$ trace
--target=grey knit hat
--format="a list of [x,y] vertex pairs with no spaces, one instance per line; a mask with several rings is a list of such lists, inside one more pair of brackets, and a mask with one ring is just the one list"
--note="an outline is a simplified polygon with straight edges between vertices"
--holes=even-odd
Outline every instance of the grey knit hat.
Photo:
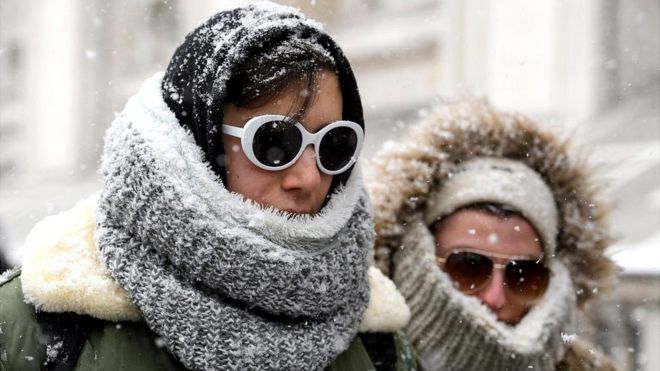
[[547,256],[553,256],[556,249],[556,242],[558,218],[557,209],[551,190],[539,174],[521,162],[504,158],[491,158],[483,157],[473,159],[457,164],[454,171],[448,173],[447,179],[443,184],[434,194],[430,195],[424,218],[425,224],[429,225],[463,207],[482,202],[491,202],[498,203],[511,207],[521,214],[532,223],[542,240],[544,251]]

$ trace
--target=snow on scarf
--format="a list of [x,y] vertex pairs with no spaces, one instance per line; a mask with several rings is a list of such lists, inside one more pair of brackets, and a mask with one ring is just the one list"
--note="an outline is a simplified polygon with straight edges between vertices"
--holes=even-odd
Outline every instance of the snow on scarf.
[[104,186],[97,208],[97,229],[95,235],[103,263],[142,312],[149,327],[164,339],[167,349],[190,369],[256,370],[275,369],[320,369],[348,347],[357,330],[368,301],[368,252],[374,238],[369,201],[363,188],[359,171],[355,171],[345,186],[338,189],[318,215],[294,217],[286,213],[262,207],[226,190],[204,160],[202,152],[189,131],[181,127],[163,99],[160,90],[162,74],[158,74],[145,82],[139,93],[131,99],[107,132],[101,169],[104,179]]
[[554,371],[558,363],[563,359],[570,344],[570,338],[575,331],[576,300],[570,276],[564,264],[557,259],[551,260],[549,265],[552,275],[547,292],[514,327],[499,321],[493,312],[475,297],[465,295],[456,289],[448,276],[436,264],[434,237],[420,218],[408,227],[402,239],[402,248],[394,257],[394,280],[411,308],[411,319],[407,331],[419,355],[419,360],[425,371],[446,370],[479,371],[484,369],[501,370],[529,370]]

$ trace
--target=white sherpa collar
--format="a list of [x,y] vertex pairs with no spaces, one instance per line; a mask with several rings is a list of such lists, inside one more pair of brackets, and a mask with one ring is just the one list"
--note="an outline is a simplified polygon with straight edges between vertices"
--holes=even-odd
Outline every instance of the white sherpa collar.
[[34,304],[37,309],[49,312],[61,312],[70,311],[112,321],[130,320],[135,321],[141,318],[140,312],[130,301],[126,293],[104,269],[96,253],[96,246],[93,238],[95,225],[94,211],[97,197],[93,196],[83,200],[71,209],[45,219],[37,224],[28,235],[24,248],[21,277],[23,293],[26,301]]
[[[126,293],[103,267],[99,259],[93,237],[95,225],[94,211],[98,196],[93,196],[81,201],[71,209],[45,219],[36,225],[28,236],[24,249],[24,261],[21,275],[22,287],[25,299],[39,310],[50,312],[62,312],[69,311],[111,321],[141,321],[141,313],[131,302]],[[402,329],[407,324],[409,317],[409,310],[403,298],[388,278],[384,277],[377,268],[371,267],[369,271],[370,287],[370,300],[359,331],[387,332]]]

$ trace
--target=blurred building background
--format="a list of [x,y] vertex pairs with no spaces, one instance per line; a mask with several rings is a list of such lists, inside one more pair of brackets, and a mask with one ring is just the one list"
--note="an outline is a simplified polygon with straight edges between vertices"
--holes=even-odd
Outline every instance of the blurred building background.
[[[425,107],[443,97],[486,96],[499,108],[519,110],[573,137],[580,150],[602,164],[601,176],[609,181],[608,196],[616,206],[610,223],[621,240],[610,251],[623,267],[620,287],[595,305],[581,330],[615,358],[622,370],[660,370],[660,144],[660,2],[656,0],[540,0],[534,1],[454,0],[289,0],[281,2],[299,7],[307,15],[323,22],[343,47],[355,69],[365,106],[368,132],[364,158],[373,156],[383,141],[401,134]],[[34,1],[2,0],[0,4],[0,251],[12,265],[20,263],[20,246],[32,225],[45,216],[69,207],[77,200],[99,189],[96,171],[105,129],[145,78],[165,67],[175,48],[189,31],[219,9],[231,7],[248,1],[164,0],[103,1],[99,0]]]

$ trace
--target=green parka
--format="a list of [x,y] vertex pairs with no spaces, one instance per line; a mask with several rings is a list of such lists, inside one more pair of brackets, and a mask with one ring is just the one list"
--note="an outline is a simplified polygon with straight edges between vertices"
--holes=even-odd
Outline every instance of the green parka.
[[[74,370],[182,370],[186,369],[163,347],[163,341],[146,326],[136,308],[128,300],[123,291],[102,268],[94,251],[93,236],[94,224],[92,202],[84,201],[72,209],[49,218],[37,225],[27,238],[23,269],[5,273],[0,278],[0,371],[18,371],[41,370],[48,358],[57,354],[59,344],[46,341],[35,307],[46,313],[74,313],[90,318],[93,323],[84,341]],[[398,329],[403,328],[409,317],[408,309],[392,283],[373,267],[369,273],[371,285],[371,300],[360,329],[364,333],[391,333],[396,355],[395,370],[416,370],[416,362],[410,344]],[[325,369],[339,371],[378,370],[362,341],[358,335],[344,353]]]

